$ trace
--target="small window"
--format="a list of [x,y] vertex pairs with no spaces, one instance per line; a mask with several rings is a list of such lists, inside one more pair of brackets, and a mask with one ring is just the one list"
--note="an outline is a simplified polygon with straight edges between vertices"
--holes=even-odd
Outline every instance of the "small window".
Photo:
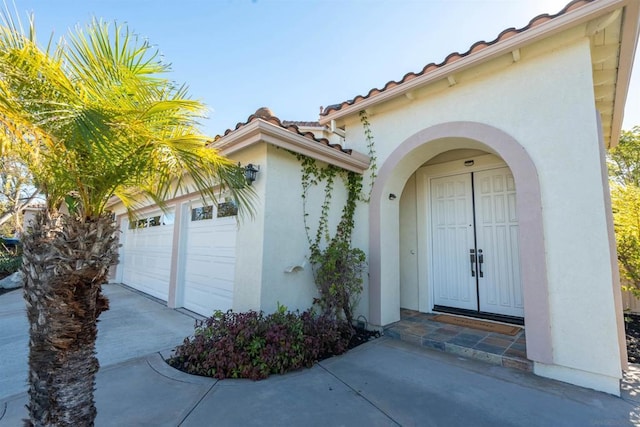
[[191,221],[197,221],[211,219],[213,218],[213,206],[202,206],[204,207],[193,208],[191,212]]
[[237,215],[238,209],[236,205],[232,202],[224,202],[218,204],[218,208],[217,215],[218,218],[226,217],[235,216]]
[[144,219],[140,219],[136,221],[136,227],[134,228],[145,228],[147,225],[147,220],[145,217]]
[[175,220],[175,216],[174,213],[165,213],[163,217],[163,221],[162,224],[165,225],[173,225]]
[[161,225],[160,218],[159,214],[158,216],[156,216],[148,218],[148,227],[152,227],[159,226]]

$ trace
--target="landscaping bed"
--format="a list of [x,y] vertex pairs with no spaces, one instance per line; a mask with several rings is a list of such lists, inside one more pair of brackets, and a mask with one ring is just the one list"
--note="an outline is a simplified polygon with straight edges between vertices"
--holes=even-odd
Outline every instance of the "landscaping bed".
[[242,313],[226,312],[216,312],[213,316],[202,321],[197,321],[193,336],[186,338],[183,343],[174,350],[174,356],[166,361],[169,365],[186,373],[217,378],[246,378],[256,380],[263,379],[273,374],[280,374],[311,366],[319,361],[345,352],[372,339],[380,336],[379,332],[350,327],[346,322],[337,320],[326,315],[318,315],[310,310],[301,313],[288,311],[282,307],[276,313],[268,314],[252,311]]
[[631,363],[640,363],[640,315],[630,314],[625,314],[625,326],[628,360]]
[[359,327],[354,327],[354,334],[351,338],[348,347],[350,349],[352,349],[367,342],[380,337],[381,333],[378,331],[372,331]]

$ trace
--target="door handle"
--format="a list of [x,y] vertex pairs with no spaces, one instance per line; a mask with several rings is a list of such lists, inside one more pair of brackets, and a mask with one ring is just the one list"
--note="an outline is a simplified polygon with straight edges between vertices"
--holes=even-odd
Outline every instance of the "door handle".
[[470,256],[471,272],[471,276],[474,277],[475,277],[476,261],[475,249],[470,249]]
[[482,253],[482,249],[478,249],[478,253],[479,273],[479,277],[483,277],[483,273],[482,266],[484,261],[484,257]]

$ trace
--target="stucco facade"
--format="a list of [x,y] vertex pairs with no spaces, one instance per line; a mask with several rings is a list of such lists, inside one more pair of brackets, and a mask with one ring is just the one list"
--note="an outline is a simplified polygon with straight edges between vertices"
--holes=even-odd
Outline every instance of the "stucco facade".
[[[400,252],[398,236],[403,227],[398,227],[401,203],[388,200],[388,194],[402,194],[411,176],[432,157],[453,149],[477,149],[500,156],[513,171],[518,189],[528,184],[519,182],[517,158],[509,159],[497,150],[516,147],[526,153],[535,171],[525,179],[538,179],[540,190],[538,207],[544,213],[541,224],[532,225],[541,236],[522,236],[521,241],[531,243],[531,238],[540,237],[543,242],[532,250],[545,257],[537,262],[530,256],[521,256],[525,297],[525,320],[528,336],[528,355],[538,362],[536,368],[545,372],[549,364],[601,374],[615,389],[621,371],[611,257],[604,193],[609,191],[603,186],[597,114],[593,106],[588,39],[582,39],[567,44],[561,49],[507,66],[502,72],[478,76],[468,82],[460,76],[460,83],[423,99],[407,100],[402,108],[376,112],[371,117],[373,131],[376,136],[381,171],[375,186],[370,215],[378,220],[371,231],[370,252],[371,263],[380,267],[379,276],[370,272],[380,283],[380,301],[370,308],[370,320],[382,326],[399,320],[400,296]],[[496,147],[495,140],[482,140],[485,125],[514,139]],[[419,269],[414,272],[429,272],[426,257],[427,243],[415,252]],[[346,125],[347,137],[358,150],[367,142],[361,137],[350,138],[349,130],[362,131],[357,121]],[[419,286],[418,299],[428,311],[430,287],[428,283]],[[526,226],[524,217],[533,206],[524,201],[517,204],[521,229]],[[478,126],[478,131],[462,129]],[[576,327],[576,319],[580,319],[580,327]],[[429,131],[437,128],[435,136]],[[533,305],[538,299],[545,302]]]
[[[498,170],[512,186],[507,210],[518,224],[512,227],[506,271],[517,280],[509,311],[525,323],[527,355],[537,374],[619,395],[619,381],[626,364],[622,310],[604,152],[617,139],[628,81],[630,61],[638,38],[638,0],[575,1],[554,19],[533,21],[528,27],[445,62],[362,97],[326,109],[318,123],[290,127],[264,110],[217,140],[212,146],[244,165],[251,163],[261,166],[254,186],[257,197],[255,217],[240,220],[235,243],[235,268],[232,305],[234,310],[262,309],[270,313],[279,304],[302,311],[310,306],[316,293],[308,252],[302,200],[301,167],[295,152],[364,175],[365,190],[371,188],[370,202],[358,205],[352,244],[367,253],[368,270],[357,314],[365,316],[371,326],[383,327],[399,320],[401,308],[431,313],[438,304],[439,266],[443,255],[435,250],[435,184],[444,178],[466,175],[481,177],[484,172]],[[177,218],[171,248],[173,255],[168,305],[181,307],[180,258],[180,222]],[[366,111],[374,140],[378,177],[370,183],[367,140],[359,112]],[[307,221],[314,235],[323,195],[321,186],[308,193]],[[346,194],[341,182],[336,182],[329,222],[335,229]],[[185,195],[175,200],[177,210],[198,195]],[[479,208],[475,196],[469,195],[474,211]]]

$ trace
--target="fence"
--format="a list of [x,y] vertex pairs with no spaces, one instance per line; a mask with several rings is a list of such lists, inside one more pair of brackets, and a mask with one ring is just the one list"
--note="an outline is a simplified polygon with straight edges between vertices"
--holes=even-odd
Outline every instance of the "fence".
[[636,298],[630,291],[626,291],[622,290],[622,297],[623,309],[625,313],[631,313],[640,314],[640,299]]

